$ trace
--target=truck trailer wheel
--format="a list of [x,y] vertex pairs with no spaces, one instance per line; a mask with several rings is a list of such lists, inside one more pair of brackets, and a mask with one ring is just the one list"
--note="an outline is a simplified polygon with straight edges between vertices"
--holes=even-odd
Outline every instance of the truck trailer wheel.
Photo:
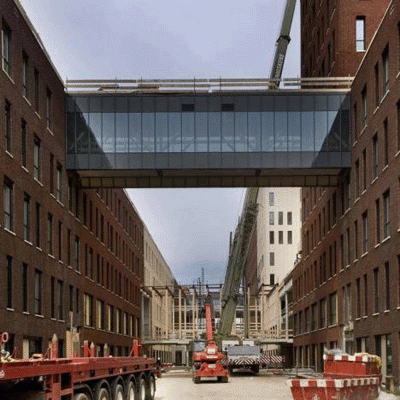
[[104,388],[99,389],[97,393],[95,399],[98,400],[110,400],[110,395],[107,389],[103,387]]
[[113,395],[112,400],[124,400],[124,392],[123,388],[121,384],[116,384],[113,391]]
[[77,400],[90,400],[88,395],[85,393],[81,393],[83,392],[75,394],[74,399]]
[[126,393],[126,399],[129,400],[136,400],[136,389],[135,382],[131,379],[128,384],[127,386]]
[[155,396],[156,388],[156,383],[155,378],[153,374],[151,374],[147,376],[146,381],[146,395],[145,399],[148,400],[154,400]]
[[142,375],[139,380],[138,387],[138,400],[146,400],[146,384],[145,377]]

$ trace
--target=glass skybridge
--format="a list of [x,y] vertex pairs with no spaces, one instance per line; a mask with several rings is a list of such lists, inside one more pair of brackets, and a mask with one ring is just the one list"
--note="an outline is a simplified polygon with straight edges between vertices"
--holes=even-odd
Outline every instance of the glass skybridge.
[[196,90],[162,90],[157,86],[139,85],[135,88],[114,89],[110,86],[68,94],[67,101],[67,168],[78,170],[84,187],[231,187],[266,186],[333,186],[337,184],[340,170],[350,167],[349,112],[348,89],[325,89],[277,90],[256,89],[251,86],[246,89],[207,90],[198,85]]

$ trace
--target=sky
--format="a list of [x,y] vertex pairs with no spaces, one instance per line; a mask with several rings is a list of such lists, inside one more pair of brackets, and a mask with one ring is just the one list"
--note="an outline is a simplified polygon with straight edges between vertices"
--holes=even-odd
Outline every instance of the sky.
[[[128,79],[195,78],[265,78],[269,76],[285,4],[285,0],[218,0],[208,1],[113,0],[109,1],[87,0],[20,0],[27,14],[41,38],[59,74],[64,79]],[[235,229],[244,199],[244,189],[136,189],[127,191],[179,284],[191,284],[201,276],[201,267],[205,269],[205,281],[209,283],[223,283],[228,256],[229,242],[229,232]],[[283,73],[283,77],[298,77],[300,60],[299,6],[297,5],[288,52]]]

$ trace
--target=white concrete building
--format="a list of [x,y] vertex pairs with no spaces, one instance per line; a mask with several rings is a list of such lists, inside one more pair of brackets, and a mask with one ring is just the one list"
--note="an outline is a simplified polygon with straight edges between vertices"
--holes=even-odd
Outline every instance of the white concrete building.
[[279,283],[293,268],[297,253],[301,250],[301,200],[299,188],[261,188],[259,192],[259,211],[257,219],[257,277],[259,289],[263,285],[273,285]]
[[[170,338],[173,331],[173,322],[174,293],[175,279],[169,267],[158,248],[146,226],[144,226],[144,287],[142,290],[142,338],[145,342],[150,340],[159,341]],[[163,362],[171,362],[173,357],[172,348],[173,347],[159,344],[144,349],[150,355],[161,358]]]

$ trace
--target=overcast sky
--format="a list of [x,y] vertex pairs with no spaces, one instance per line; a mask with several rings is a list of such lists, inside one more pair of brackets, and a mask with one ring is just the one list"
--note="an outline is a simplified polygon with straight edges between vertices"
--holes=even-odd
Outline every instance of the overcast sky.
[[[229,0],[198,1],[120,0],[107,1],[89,0],[20,0],[41,38],[54,64],[62,78],[77,79],[194,78],[254,78],[269,77],[275,46],[286,1],[282,0]],[[151,189],[147,190],[128,190],[131,198],[179,283],[191,283],[201,275],[201,266],[205,267],[205,275],[207,283],[218,283],[223,281],[227,260],[229,241],[229,232],[234,230],[244,197],[244,189]],[[299,11],[297,7],[283,76],[299,77]]]

